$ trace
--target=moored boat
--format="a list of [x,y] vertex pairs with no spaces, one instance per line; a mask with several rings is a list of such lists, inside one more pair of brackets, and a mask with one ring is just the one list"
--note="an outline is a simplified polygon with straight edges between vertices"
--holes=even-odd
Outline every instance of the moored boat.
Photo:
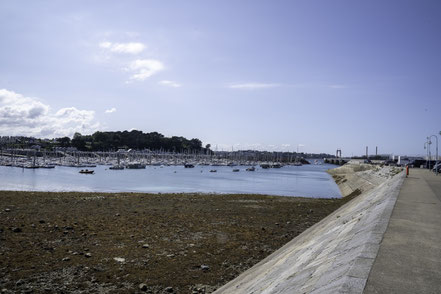
[[123,170],[124,168],[124,166],[120,165],[115,165],[108,168],[111,170]]
[[145,164],[137,163],[130,163],[132,164],[127,164],[126,167],[128,169],[145,169],[146,167],[146,165]]
[[55,165],[51,164],[43,164],[45,165],[40,165],[40,168],[55,168]]

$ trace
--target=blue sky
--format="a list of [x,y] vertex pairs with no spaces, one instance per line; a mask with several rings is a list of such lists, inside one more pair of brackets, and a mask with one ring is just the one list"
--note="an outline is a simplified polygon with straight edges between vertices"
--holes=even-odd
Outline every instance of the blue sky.
[[441,132],[441,1],[342,1],[24,1],[0,1],[0,135],[30,135],[38,137],[70,136],[77,131],[87,135],[95,131],[137,129],[145,132],[158,131],[167,136],[176,135],[199,139],[225,150],[251,149],[334,153],[338,147],[345,156],[363,154],[367,145],[373,153],[377,145],[380,153],[409,154],[424,154],[425,136]]

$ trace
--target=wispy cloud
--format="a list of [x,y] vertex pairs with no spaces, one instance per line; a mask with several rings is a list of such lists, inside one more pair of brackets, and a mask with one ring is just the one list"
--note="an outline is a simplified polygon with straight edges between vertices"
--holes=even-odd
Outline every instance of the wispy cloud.
[[113,107],[113,108],[105,110],[105,113],[108,114],[116,112],[116,108]]
[[[143,51],[148,47],[144,44],[139,42],[131,42],[121,43],[106,41],[98,44],[103,50],[99,52],[96,58],[97,62],[109,64],[110,66],[117,67],[121,70],[129,74],[129,78],[124,83],[129,84],[138,81],[143,81],[165,69],[164,64],[159,60],[155,58],[143,58],[147,55]],[[180,84],[170,81],[166,81],[163,85],[171,87],[177,87],[181,86]],[[133,55],[139,55],[135,60]]]
[[[233,143],[229,144],[217,143],[211,145],[212,150],[216,150],[216,146],[219,151],[230,151],[233,149],[234,151],[243,150],[252,150],[267,151],[288,152],[296,151],[297,145],[287,144],[274,144],[252,143]],[[298,147],[304,147],[304,144],[299,144]],[[298,149],[301,151],[303,150]]]
[[341,89],[348,88],[344,85],[338,84],[332,84],[334,85],[329,85],[329,88],[336,89]]
[[163,80],[158,83],[161,85],[171,87],[177,88],[182,86],[182,85],[176,82],[167,80]]
[[38,98],[30,97],[26,97],[16,92],[4,89],[0,89],[0,133],[12,135],[20,135],[40,137],[51,137],[72,136],[75,132],[86,133],[91,133],[97,130],[100,125],[95,119],[95,112],[90,110],[80,110],[74,107],[70,107],[62,108],[57,111],[52,111],[50,106],[39,101]]
[[163,70],[165,68],[164,67],[163,63],[158,60],[152,59],[139,59],[130,63],[128,67],[126,70],[133,73],[132,74],[129,80],[142,81]]
[[234,89],[255,90],[258,89],[263,89],[279,87],[282,85],[275,83],[244,83],[242,84],[233,84],[228,86],[229,88]]
[[101,42],[99,45],[100,47],[108,50],[111,52],[117,53],[134,54],[138,54],[142,52],[147,47],[142,43],[137,42],[119,43],[106,42],[108,41],[104,42]]

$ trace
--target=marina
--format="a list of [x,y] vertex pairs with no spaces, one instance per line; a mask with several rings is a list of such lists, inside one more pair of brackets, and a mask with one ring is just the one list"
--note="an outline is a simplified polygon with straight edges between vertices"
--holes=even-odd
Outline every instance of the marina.
[[[56,166],[79,167],[94,167],[98,165],[108,165],[117,170],[126,168],[131,169],[136,169],[145,168],[145,166],[178,166],[182,165],[189,169],[196,165],[209,166],[239,166],[237,165],[252,166],[259,165],[263,168],[279,168],[284,165],[291,165],[300,166],[303,164],[310,164],[310,162],[300,157],[282,153],[275,152],[271,153],[258,153],[250,151],[230,152],[212,152],[207,154],[199,152],[179,153],[159,151],[145,151],[123,150],[115,152],[95,152],[73,151],[42,151],[31,149],[0,149],[0,166],[9,166],[27,168],[52,168]],[[322,159],[319,163],[323,163]]]

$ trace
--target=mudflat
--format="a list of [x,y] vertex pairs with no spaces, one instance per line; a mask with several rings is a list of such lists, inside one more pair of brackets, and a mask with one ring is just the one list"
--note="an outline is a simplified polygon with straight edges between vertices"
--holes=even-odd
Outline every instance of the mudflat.
[[354,197],[349,196],[342,199],[326,199],[268,196],[260,195],[184,194],[100,193],[72,193],[0,191],[0,291],[7,293],[21,292],[48,293],[74,292],[79,293],[131,293],[135,292],[158,293],[210,293],[252,266]]

